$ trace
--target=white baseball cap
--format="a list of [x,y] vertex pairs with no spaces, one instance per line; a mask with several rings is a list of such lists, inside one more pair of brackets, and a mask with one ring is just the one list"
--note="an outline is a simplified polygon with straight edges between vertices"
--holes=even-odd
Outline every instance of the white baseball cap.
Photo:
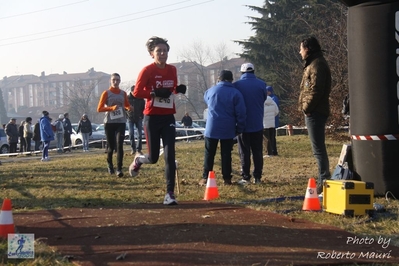
[[255,70],[254,65],[251,63],[245,63],[241,65],[241,67],[240,71],[244,73],[246,72],[253,71]]

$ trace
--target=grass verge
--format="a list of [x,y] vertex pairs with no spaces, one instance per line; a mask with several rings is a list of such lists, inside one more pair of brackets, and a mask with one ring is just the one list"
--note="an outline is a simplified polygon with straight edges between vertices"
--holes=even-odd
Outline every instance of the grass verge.
[[[0,198],[12,198],[13,212],[28,211],[44,209],[59,209],[75,207],[82,208],[89,207],[120,206],[133,203],[161,203],[165,194],[164,163],[162,155],[156,165],[143,165],[138,178],[110,176],[107,172],[105,154],[103,150],[93,150],[87,154],[77,150],[63,155],[49,154],[52,160],[48,162],[40,162],[40,156],[31,156],[3,157],[0,175]],[[384,206],[386,211],[377,213],[371,218],[367,216],[347,217],[321,212],[305,212],[301,210],[303,200],[270,201],[269,198],[304,196],[309,178],[317,174],[317,165],[312,155],[308,138],[305,134],[293,136],[278,136],[279,156],[264,159],[263,183],[259,185],[235,186],[218,186],[220,198],[215,201],[246,205],[249,208],[274,212],[294,218],[301,218],[324,224],[333,225],[355,234],[360,237],[384,237],[390,239],[390,244],[399,246],[399,201],[390,199],[376,198],[376,202]],[[203,140],[190,142],[176,142],[176,157],[179,167],[178,171],[181,193],[177,196],[179,201],[195,201],[202,200],[204,193],[204,187],[197,186],[202,174],[204,150]],[[8,265],[69,265],[55,250],[41,243],[39,238],[35,244],[35,260],[6,260],[7,241],[0,242],[0,263]],[[331,171],[336,165],[343,143],[327,139],[327,149],[329,153]],[[235,144],[233,152],[233,181],[239,180],[240,168],[237,146]],[[215,171],[218,184],[221,184],[220,154],[218,150],[215,160]],[[125,151],[124,162],[125,177],[127,175],[127,168],[134,157]]]

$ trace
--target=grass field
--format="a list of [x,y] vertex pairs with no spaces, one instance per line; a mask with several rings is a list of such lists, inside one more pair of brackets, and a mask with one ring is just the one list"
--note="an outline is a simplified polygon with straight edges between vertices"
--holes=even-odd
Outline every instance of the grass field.
[[[119,178],[107,174],[105,152],[99,149],[86,153],[78,150],[62,155],[50,154],[51,162],[41,162],[39,156],[0,157],[2,162],[0,174],[0,198],[11,198],[13,205],[13,212],[28,211],[43,209],[58,209],[74,207],[82,208],[89,207],[120,206],[137,202],[146,203],[162,203],[165,194],[164,163],[162,157],[155,165],[144,165],[137,178],[127,177],[127,169],[133,158],[129,151],[129,146],[125,145],[124,167],[125,177]],[[223,186],[221,179],[220,158],[219,149],[215,161],[215,171],[220,197],[214,201],[241,204],[254,209],[275,212],[291,217],[307,219],[314,222],[336,226],[360,236],[375,237],[381,236],[391,239],[391,245],[399,246],[399,201],[394,199],[376,198],[376,202],[384,206],[387,211],[375,214],[373,218],[367,216],[355,217],[345,217],[322,212],[306,212],[301,210],[304,200],[287,200],[279,202],[269,202],[265,199],[277,197],[304,196],[309,178],[316,175],[317,167],[311,151],[307,135],[295,135],[293,136],[277,136],[279,156],[264,159],[263,183],[259,185],[252,184],[245,186]],[[189,143],[178,141],[176,145],[176,157],[179,167],[178,171],[181,192],[177,196],[178,201],[199,201],[204,197],[204,188],[197,185],[202,175],[203,155],[203,141],[193,141]],[[6,262],[7,266],[15,263],[22,265],[69,265],[51,248],[37,241],[35,248],[35,261]],[[337,163],[343,143],[328,139],[327,146],[330,159],[330,168],[333,169]],[[237,146],[235,144],[233,152],[233,181],[238,181],[240,168]],[[0,244],[0,263],[4,263],[7,249],[7,242],[3,240]]]

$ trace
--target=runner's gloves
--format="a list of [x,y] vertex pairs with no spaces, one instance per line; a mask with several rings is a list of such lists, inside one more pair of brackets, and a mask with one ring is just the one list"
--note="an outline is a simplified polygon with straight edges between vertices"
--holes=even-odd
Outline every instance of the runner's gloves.
[[157,88],[159,89],[152,90],[150,93],[151,97],[158,97],[165,98],[169,98],[169,97],[171,94],[172,93],[169,88]]
[[176,88],[176,92],[179,93],[185,94],[187,89],[186,85],[182,84],[178,85]]
[[[150,92],[151,97],[155,97],[168,98],[171,94],[172,93],[169,88],[159,88],[151,91],[151,94]],[[185,94],[187,89],[186,85],[182,84],[181,84],[176,87],[176,92],[179,93]]]

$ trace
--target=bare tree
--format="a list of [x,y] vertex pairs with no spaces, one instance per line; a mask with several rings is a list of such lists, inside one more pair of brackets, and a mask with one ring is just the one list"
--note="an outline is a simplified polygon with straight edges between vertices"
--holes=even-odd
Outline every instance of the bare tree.
[[8,118],[6,108],[5,102],[3,96],[3,92],[1,88],[0,89],[0,125],[1,125],[8,122]]
[[70,119],[73,121],[78,121],[83,114],[87,114],[89,118],[92,122],[97,121],[101,121],[102,117],[102,114],[97,113],[97,105],[102,92],[98,92],[96,95],[96,89],[101,80],[99,79],[92,81],[88,82],[88,81],[77,80],[68,87],[66,87],[66,91],[64,93],[64,97],[67,99],[66,104],[68,107],[68,111],[70,115]]
[[221,62],[221,69],[219,70],[225,69],[225,68],[224,62],[226,62],[229,56],[233,55],[230,52],[228,47],[226,43],[222,41],[223,42],[221,42],[215,46],[213,55],[212,59],[212,63],[217,62]]
[[131,92],[131,88],[135,83],[135,81],[133,80],[128,80],[130,81],[121,82],[120,86],[119,86],[121,90],[123,90],[129,94]]
[[178,116],[182,116],[186,112],[195,113],[200,119],[206,106],[203,100],[204,92],[212,85],[209,76],[208,71],[206,66],[213,63],[226,61],[228,53],[228,46],[223,42],[212,48],[206,45],[202,41],[198,40],[190,44],[184,49],[179,52],[179,56],[183,61],[177,65],[178,68],[179,82],[186,84],[188,88],[186,95],[177,97],[176,105]]
[[[324,51],[324,55],[330,67],[332,79],[332,86],[330,96],[330,108],[331,114],[328,121],[330,133],[334,133],[338,129],[347,123],[342,113],[342,102],[345,96],[348,92],[347,38],[346,32],[347,30],[347,8],[340,3],[331,2],[329,5],[318,5],[318,15],[325,18],[317,24],[301,19],[306,28],[312,35],[317,36],[320,43]],[[298,100],[299,90],[290,90],[289,96],[285,106],[285,110],[290,118],[292,119],[291,123],[303,125],[304,121],[301,113],[296,110],[297,105],[295,101]],[[298,67],[290,73],[291,81],[293,88],[298,87],[300,82],[302,73],[301,68]],[[298,54],[299,46],[299,41],[296,44],[296,54]]]

